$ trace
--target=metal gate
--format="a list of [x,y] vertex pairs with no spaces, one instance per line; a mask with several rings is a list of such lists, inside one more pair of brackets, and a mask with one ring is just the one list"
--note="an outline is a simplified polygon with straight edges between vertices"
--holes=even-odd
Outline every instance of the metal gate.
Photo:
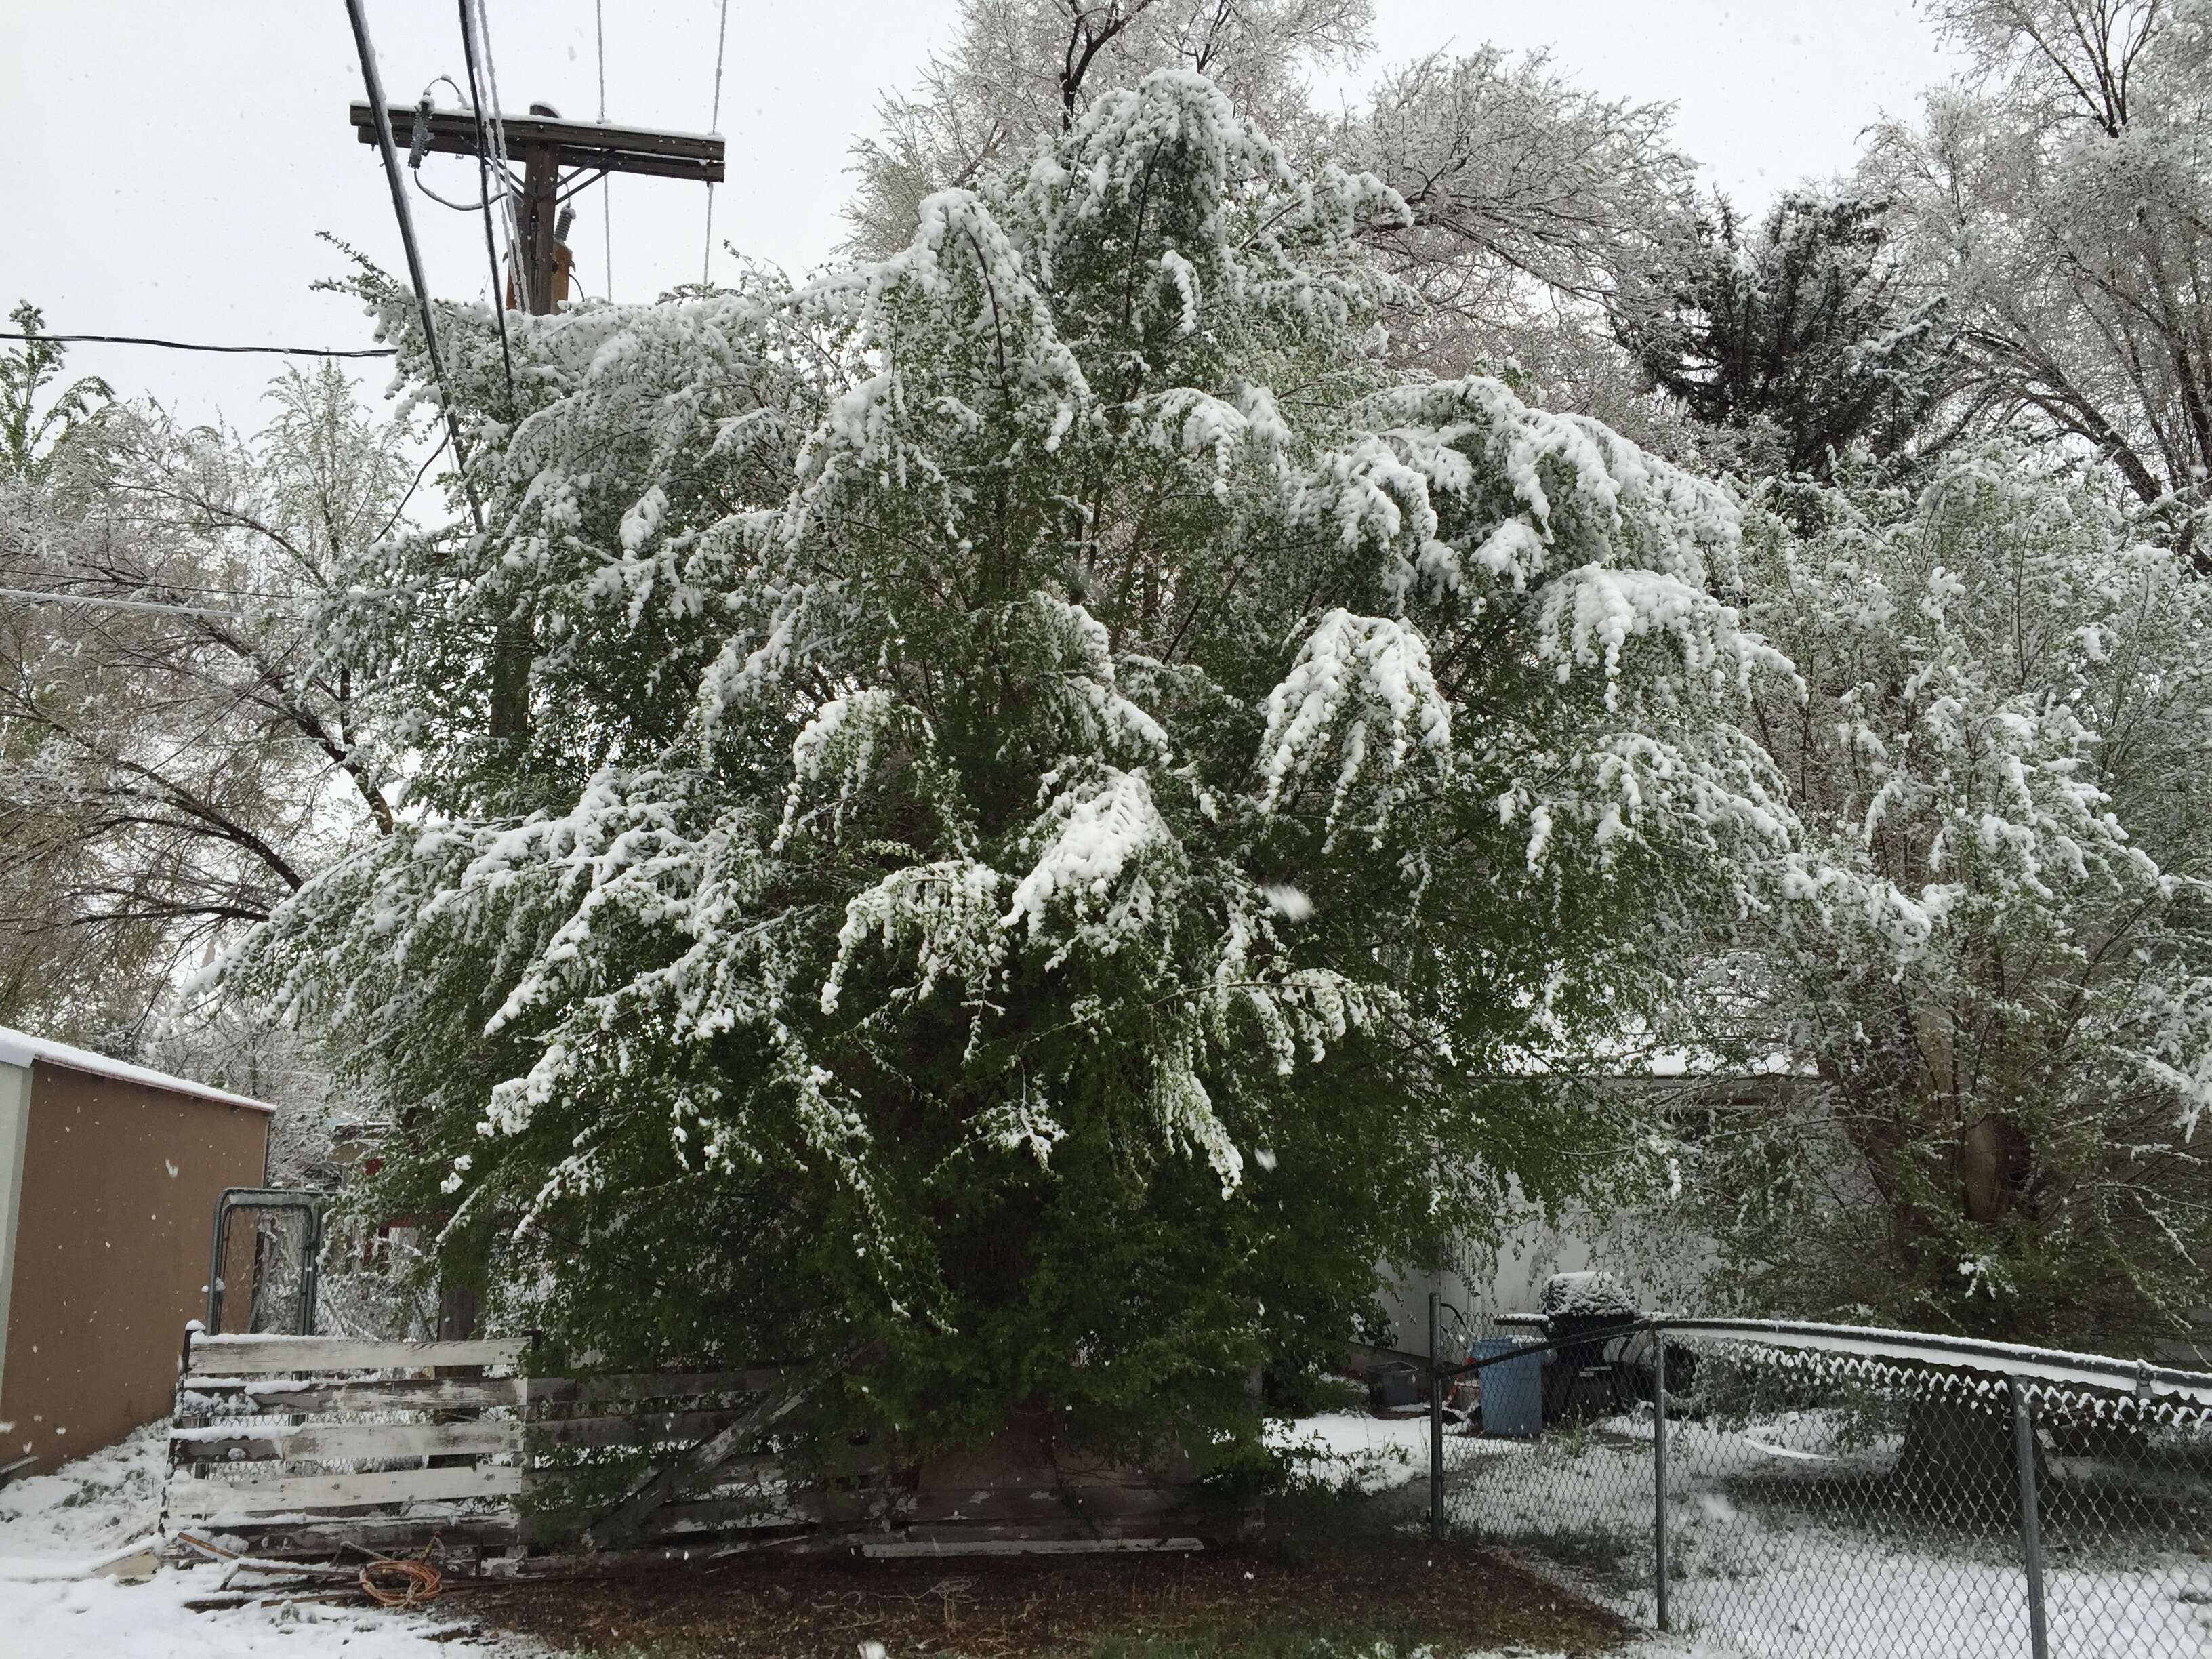
[[207,1329],[210,1334],[313,1334],[325,1212],[331,1200],[329,1194],[264,1188],[228,1188],[220,1194],[216,1209],[208,1285]]

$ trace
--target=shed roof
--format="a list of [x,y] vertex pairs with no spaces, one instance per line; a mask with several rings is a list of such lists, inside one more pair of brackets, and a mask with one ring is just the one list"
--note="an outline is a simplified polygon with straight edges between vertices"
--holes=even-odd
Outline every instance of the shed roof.
[[96,1053],[0,1026],[0,1063],[27,1067],[35,1061],[66,1067],[119,1080],[187,1095],[213,1103],[273,1113],[276,1109],[270,1104],[151,1069],[123,1062]]

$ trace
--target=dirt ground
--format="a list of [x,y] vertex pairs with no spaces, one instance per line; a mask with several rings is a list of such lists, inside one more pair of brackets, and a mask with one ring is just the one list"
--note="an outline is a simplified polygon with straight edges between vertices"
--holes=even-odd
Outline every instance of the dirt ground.
[[862,1642],[881,1642],[891,1655],[956,1654],[978,1659],[1019,1659],[1085,1652],[1102,1639],[1202,1638],[1227,1650],[1291,1632],[1445,1651],[1514,1646],[1588,1656],[1617,1648],[1629,1634],[1620,1621],[1505,1560],[1463,1546],[1431,1547],[1416,1540],[1319,1551],[1270,1545],[1224,1547],[1188,1555],[862,1560],[842,1557],[741,1558],[713,1566],[487,1588],[470,1596],[470,1609],[489,1624],[522,1632],[580,1655],[641,1649],[673,1659],[851,1659]]

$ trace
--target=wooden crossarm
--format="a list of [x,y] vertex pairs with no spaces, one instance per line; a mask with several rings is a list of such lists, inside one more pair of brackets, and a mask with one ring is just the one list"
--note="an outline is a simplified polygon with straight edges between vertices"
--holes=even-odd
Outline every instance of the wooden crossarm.
[[[719,136],[625,127],[532,116],[501,118],[506,145],[510,153],[538,147],[550,150],[560,166],[720,182],[726,179],[726,144]],[[466,111],[432,111],[427,118],[429,152],[474,155],[477,148],[475,115]],[[417,112],[411,105],[386,106],[396,142],[404,149],[410,146]],[[378,143],[373,110],[365,101],[349,106],[349,118],[362,143]]]

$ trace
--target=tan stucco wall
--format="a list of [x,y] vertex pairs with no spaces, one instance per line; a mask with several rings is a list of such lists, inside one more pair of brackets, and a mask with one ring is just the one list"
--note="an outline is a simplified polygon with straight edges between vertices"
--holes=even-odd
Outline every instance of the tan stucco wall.
[[38,1060],[33,1066],[0,1395],[0,1461],[30,1451],[42,1471],[116,1440],[170,1410],[185,1322],[204,1316],[212,1210],[222,1188],[259,1186],[266,1166],[267,1114]]

